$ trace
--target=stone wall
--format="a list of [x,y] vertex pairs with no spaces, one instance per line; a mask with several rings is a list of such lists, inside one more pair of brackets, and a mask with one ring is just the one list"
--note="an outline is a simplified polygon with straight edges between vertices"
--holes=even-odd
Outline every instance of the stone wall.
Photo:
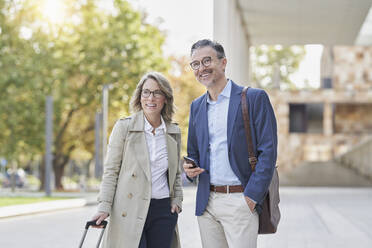
[[336,160],[345,165],[356,170],[357,171],[361,174],[366,176],[372,179],[372,162],[371,164],[372,158],[372,137],[364,142],[362,142],[344,154],[338,157],[337,158]]
[[[372,126],[372,118],[367,117],[372,115],[372,95],[367,92],[361,92],[351,95],[347,92],[338,92],[334,90],[317,90],[313,91],[293,91],[289,92],[281,91],[268,91],[268,93],[276,115],[278,128],[278,163],[280,170],[289,170],[304,161],[327,161],[345,153],[354,146],[368,139],[372,136],[372,129],[367,128]],[[318,134],[304,133],[293,133],[289,132],[289,103],[322,103],[324,107],[323,114],[323,133]],[[348,125],[353,127],[354,123],[363,123],[362,129],[353,128],[357,130],[362,130],[362,132],[351,132],[347,130]],[[346,106],[337,112],[333,106]],[[335,129],[336,126],[334,120],[338,120],[339,129]],[[354,106],[349,108],[350,104]],[[353,108],[356,106],[365,106]],[[341,119],[346,121],[340,121]]]
[[368,91],[372,91],[372,47],[362,46],[338,46],[333,48],[334,61],[333,70],[333,88],[337,91]]
[[[325,161],[339,157],[358,146],[360,144],[372,138],[372,47],[355,46],[351,47],[341,46],[324,49],[328,53],[323,60],[328,67],[322,66],[322,77],[332,77],[332,88],[328,89],[307,90],[295,91],[282,91],[276,90],[268,91],[277,118],[278,132],[278,164],[280,170],[288,170],[305,161]],[[290,104],[308,104],[310,103],[321,103],[323,107],[323,127],[321,132],[316,134],[307,132],[299,133],[289,132],[290,122]]]
[[361,104],[343,103],[341,104],[335,104],[334,123],[335,133],[372,133],[372,104]]

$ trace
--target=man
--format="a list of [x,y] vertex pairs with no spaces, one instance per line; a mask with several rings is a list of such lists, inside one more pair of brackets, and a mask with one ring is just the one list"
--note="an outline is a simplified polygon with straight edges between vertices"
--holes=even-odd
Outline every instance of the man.
[[243,88],[225,77],[225,70],[227,63],[223,47],[219,43],[209,40],[200,40],[191,47],[191,66],[198,81],[206,87],[207,93],[196,99],[191,104],[187,150],[188,154],[200,167],[191,169],[192,164],[184,162],[183,166],[188,177],[192,178],[199,177],[196,202],[196,210],[203,248],[223,248],[227,247],[238,248],[256,247],[258,231],[258,215],[260,211],[260,205],[268,189],[275,167],[277,151],[277,138],[276,121],[272,107],[267,95],[263,90],[250,88],[247,92],[247,100],[249,111],[253,145],[258,161],[253,174],[248,159],[248,152],[241,106],[241,95]]

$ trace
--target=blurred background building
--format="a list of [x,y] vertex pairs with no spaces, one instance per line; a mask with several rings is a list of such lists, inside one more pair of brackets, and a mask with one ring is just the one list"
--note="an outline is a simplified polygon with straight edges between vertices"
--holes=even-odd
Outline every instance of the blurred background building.
[[[281,171],[289,171],[306,162],[323,162],[332,161],[332,165],[349,167],[366,177],[372,178],[372,40],[372,15],[370,9],[372,1],[368,0],[355,1],[339,0],[293,1],[257,0],[247,1],[243,0],[225,1],[215,0],[213,9],[214,19],[213,38],[225,45],[229,59],[227,74],[238,82],[247,82],[251,85],[258,85],[252,79],[250,55],[250,47],[265,45],[280,45],[284,46],[312,44],[323,44],[323,50],[320,66],[320,87],[312,89],[281,90],[281,77],[273,77],[275,87],[268,90],[277,116],[279,141],[278,163]],[[325,167],[330,163],[323,163]]]

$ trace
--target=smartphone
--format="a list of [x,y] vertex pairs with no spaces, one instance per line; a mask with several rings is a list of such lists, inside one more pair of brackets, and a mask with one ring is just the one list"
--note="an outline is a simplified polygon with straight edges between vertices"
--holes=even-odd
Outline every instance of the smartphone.
[[185,156],[184,155],[184,160],[188,163],[193,165],[194,166],[190,167],[192,169],[198,167],[199,167],[195,160],[189,157]]

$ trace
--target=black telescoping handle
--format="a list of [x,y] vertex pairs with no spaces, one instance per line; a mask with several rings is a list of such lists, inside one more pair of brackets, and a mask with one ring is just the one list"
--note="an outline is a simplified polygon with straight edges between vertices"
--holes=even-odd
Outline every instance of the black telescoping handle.
[[91,226],[97,228],[102,228],[102,230],[98,241],[97,244],[96,248],[99,248],[103,234],[108,223],[107,221],[102,221],[100,225],[96,225],[96,220],[92,220],[94,221],[89,221],[86,223],[84,232],[82,238],[80,242],[79,247],[80,248],[82,247],[88,230],[90,225]]
[[106,228],[108,222],[104,220],[99,224],[101,225],[96,225],[96,220],[92,220],[94,221],[88,221],[85,226],[85,229],[88,229],[90,225],[91,226],[97,228]]

